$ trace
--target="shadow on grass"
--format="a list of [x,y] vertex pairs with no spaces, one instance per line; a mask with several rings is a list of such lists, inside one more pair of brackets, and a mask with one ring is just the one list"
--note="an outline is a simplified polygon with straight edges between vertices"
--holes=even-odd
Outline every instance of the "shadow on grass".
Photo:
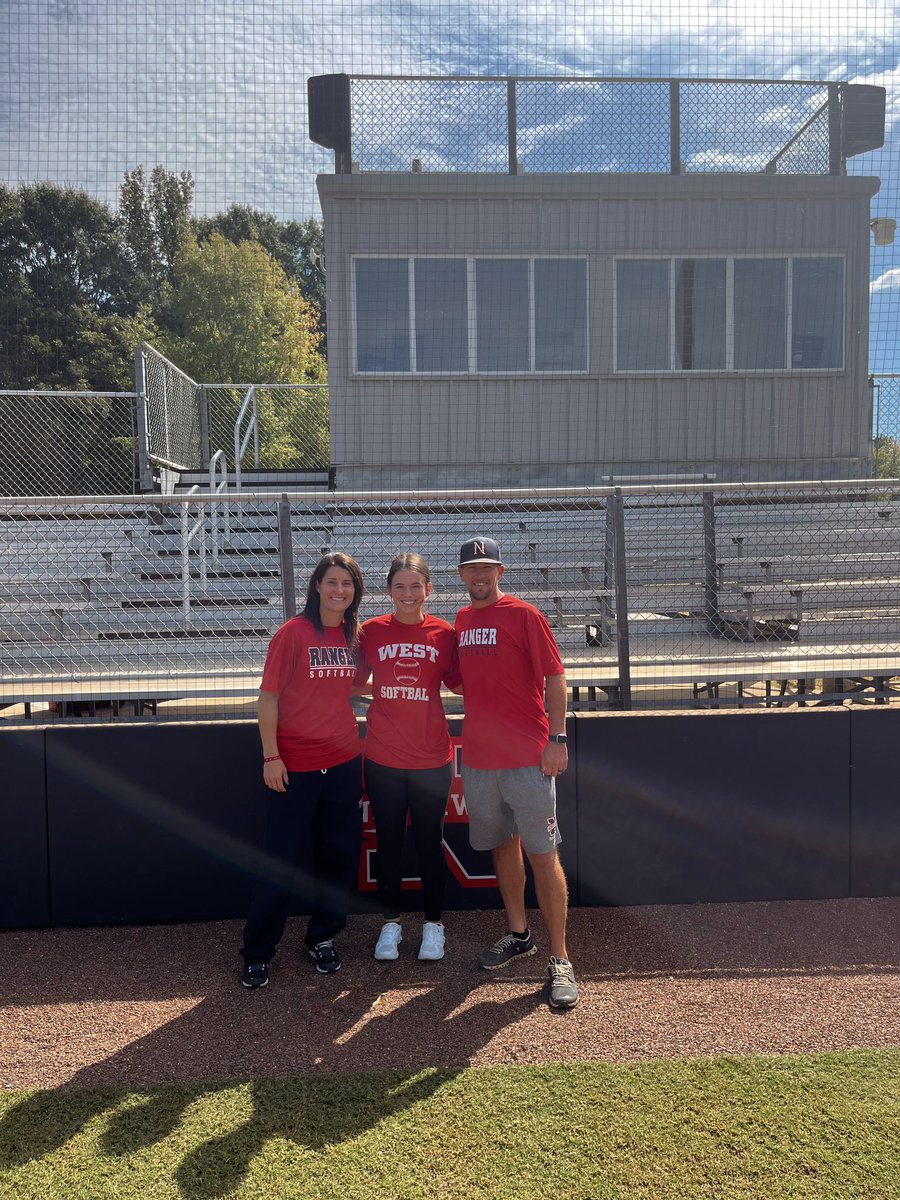
[[186,1156],[175,1172],[175,1180],[185,1200],[213,1200],[238,1190],[254,1159],[271,1138],[283,1139],[315,1151],[360,1136],[380,1123],[429,1098],[459,1072],[428,1069],[411,1074],[401,1073],[386,1076],[312,1077],[289,1081],[256,1081],[252,1084],[253,1114],[245,1123],[203,1143]]
[[[185,1200],[213,1200],[239,1188],[254,1159],[270,1139],[284,1139],[314,1151],[357,1137],[384,1121],[427,1099],[461,1071],[463,1065],[505,1026],[522,1019],[543,1002],[539,993],[496,1000],[477,996],[483,985],[458,980],[425,987],[389,1013],[377,1014],[370,989],[359,989],[353,1004],[342,1010],[342,1024],[332,1030],[333,1046],[322,1071],[281,1079],[255,1079],[250,1082],[251,1114],[222,1135],[202,1141],[189,1151],[173,1173],[176,1184]],[[91,1087],[91,1075],[109,1074],[109,1060],[101,1066],[86,1068],[64,1089],[38,1092],[13,1105],[0,1122],[0,1170],[10,1170],[57,1151],[82,1132],[92,1119],[110,1114],[99,1140],[99,1153],[109,1158],[121,1158],[160,1144],[180,1129],[190,1105],[240,1085],[241,1081],[145,1088],[125,1106],[126,1088]],[[142,1039],[139,1057],[167,1052],[162,1041],[183,1045],[188,1026],[211,1019],[202,1005]],[[421,1067],[430,1047],[451,1045],[456,1066]],[[399,1069],[383,1071],[386,1045]],[[135,1048],[125,1053],[134,1062]],[[363,1073],[369,1061],[372,1073]]]

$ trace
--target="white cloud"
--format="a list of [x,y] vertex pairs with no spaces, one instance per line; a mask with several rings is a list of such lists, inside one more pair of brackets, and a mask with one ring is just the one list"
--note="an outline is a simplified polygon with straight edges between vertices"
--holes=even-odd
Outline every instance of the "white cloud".
[[873,295],[880,293],[892,291],[900,291],[900,268],[892,268],[884,273],[872,282],[870,286],[870,293]]
[[[850,6],[798,0],[641,0],[625,7],[617,0],[459,0],[117,0],[59,0],[42,6],[31,0],[0,0],[0,43],[8,45],[10,63],[0,101],[0,180],[46,178],[72,182],[114,203],[123,172],[142,162],[195,173],[197,212],[212,212],[234,202],[254,204],[283,216],[303,217],[317,210],[313,176],[331,169],[332,155],[307,140],[306,78],[316,73],[458,75],[633,75],[734,78],[847,78],[889,85],[888,128],[900,123],[900,65],[893,0]],[[450,137],[411,106],[392,112],[372,140],[405,163],[415,150],[437,164],[455,165],[466,146],[462,121]],[[713,152],[721,165],[737,164],[751,142],[744,134],[752,107],[735,101],[730,115],[706,113],[701,99],[685,157]],[[773,96],[768,114],[756,110],[756,120],[794,132],[796,114]],[[561,118],[550,111],[532,125],[535,149]],[[879,162],[885,194],[897,157],[887,150]],[[482,134],[492,156],[497,132],[484,116]],[[871,173],[875,159],[864,155],[851,169]]]

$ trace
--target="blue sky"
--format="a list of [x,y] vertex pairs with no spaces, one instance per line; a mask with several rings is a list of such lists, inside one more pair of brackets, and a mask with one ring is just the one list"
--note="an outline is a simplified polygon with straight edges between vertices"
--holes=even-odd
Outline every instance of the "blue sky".
[[[841,80],[881,84],[888,89],[888,139],[884,150],[850,160],[851,173],[879,175],[883,186],[873,202],[872,215],[900,217],[900,42],[897,5],[878,0],[848,6],[824,0],[700,3],[690,0],[604,4],[499,0],[365,3],[361,0],[4,0],[0,11],[0,46],[6,46],[10,62],[0,76],[0,178],[10,183],[45,178],[81,186],[113,204],[123,172],[141,163],[191,171],[196,179],[196,212],[214,212],[234,202],[251,204],[285,218],[317,215],[314,175],[332,169],[333,155],[307,141],[306,80],[310,74],[346,71],[352,74],[589,75]],[[900,240],[893,247],[872,247],[872,369],[900,373]]]

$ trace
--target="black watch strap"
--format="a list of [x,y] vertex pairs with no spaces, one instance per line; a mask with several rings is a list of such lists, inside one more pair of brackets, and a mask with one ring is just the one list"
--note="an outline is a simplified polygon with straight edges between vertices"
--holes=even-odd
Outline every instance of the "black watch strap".
[[548,741],[560,744],[567,744],[567,734],[550,734],[548,737]]

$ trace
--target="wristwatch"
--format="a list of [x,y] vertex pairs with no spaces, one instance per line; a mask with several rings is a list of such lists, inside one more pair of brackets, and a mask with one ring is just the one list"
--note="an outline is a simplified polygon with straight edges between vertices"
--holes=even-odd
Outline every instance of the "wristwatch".
[[568,740],[566,734],[550,734],[548,737],[548,742],[551,742],[566,745]]

